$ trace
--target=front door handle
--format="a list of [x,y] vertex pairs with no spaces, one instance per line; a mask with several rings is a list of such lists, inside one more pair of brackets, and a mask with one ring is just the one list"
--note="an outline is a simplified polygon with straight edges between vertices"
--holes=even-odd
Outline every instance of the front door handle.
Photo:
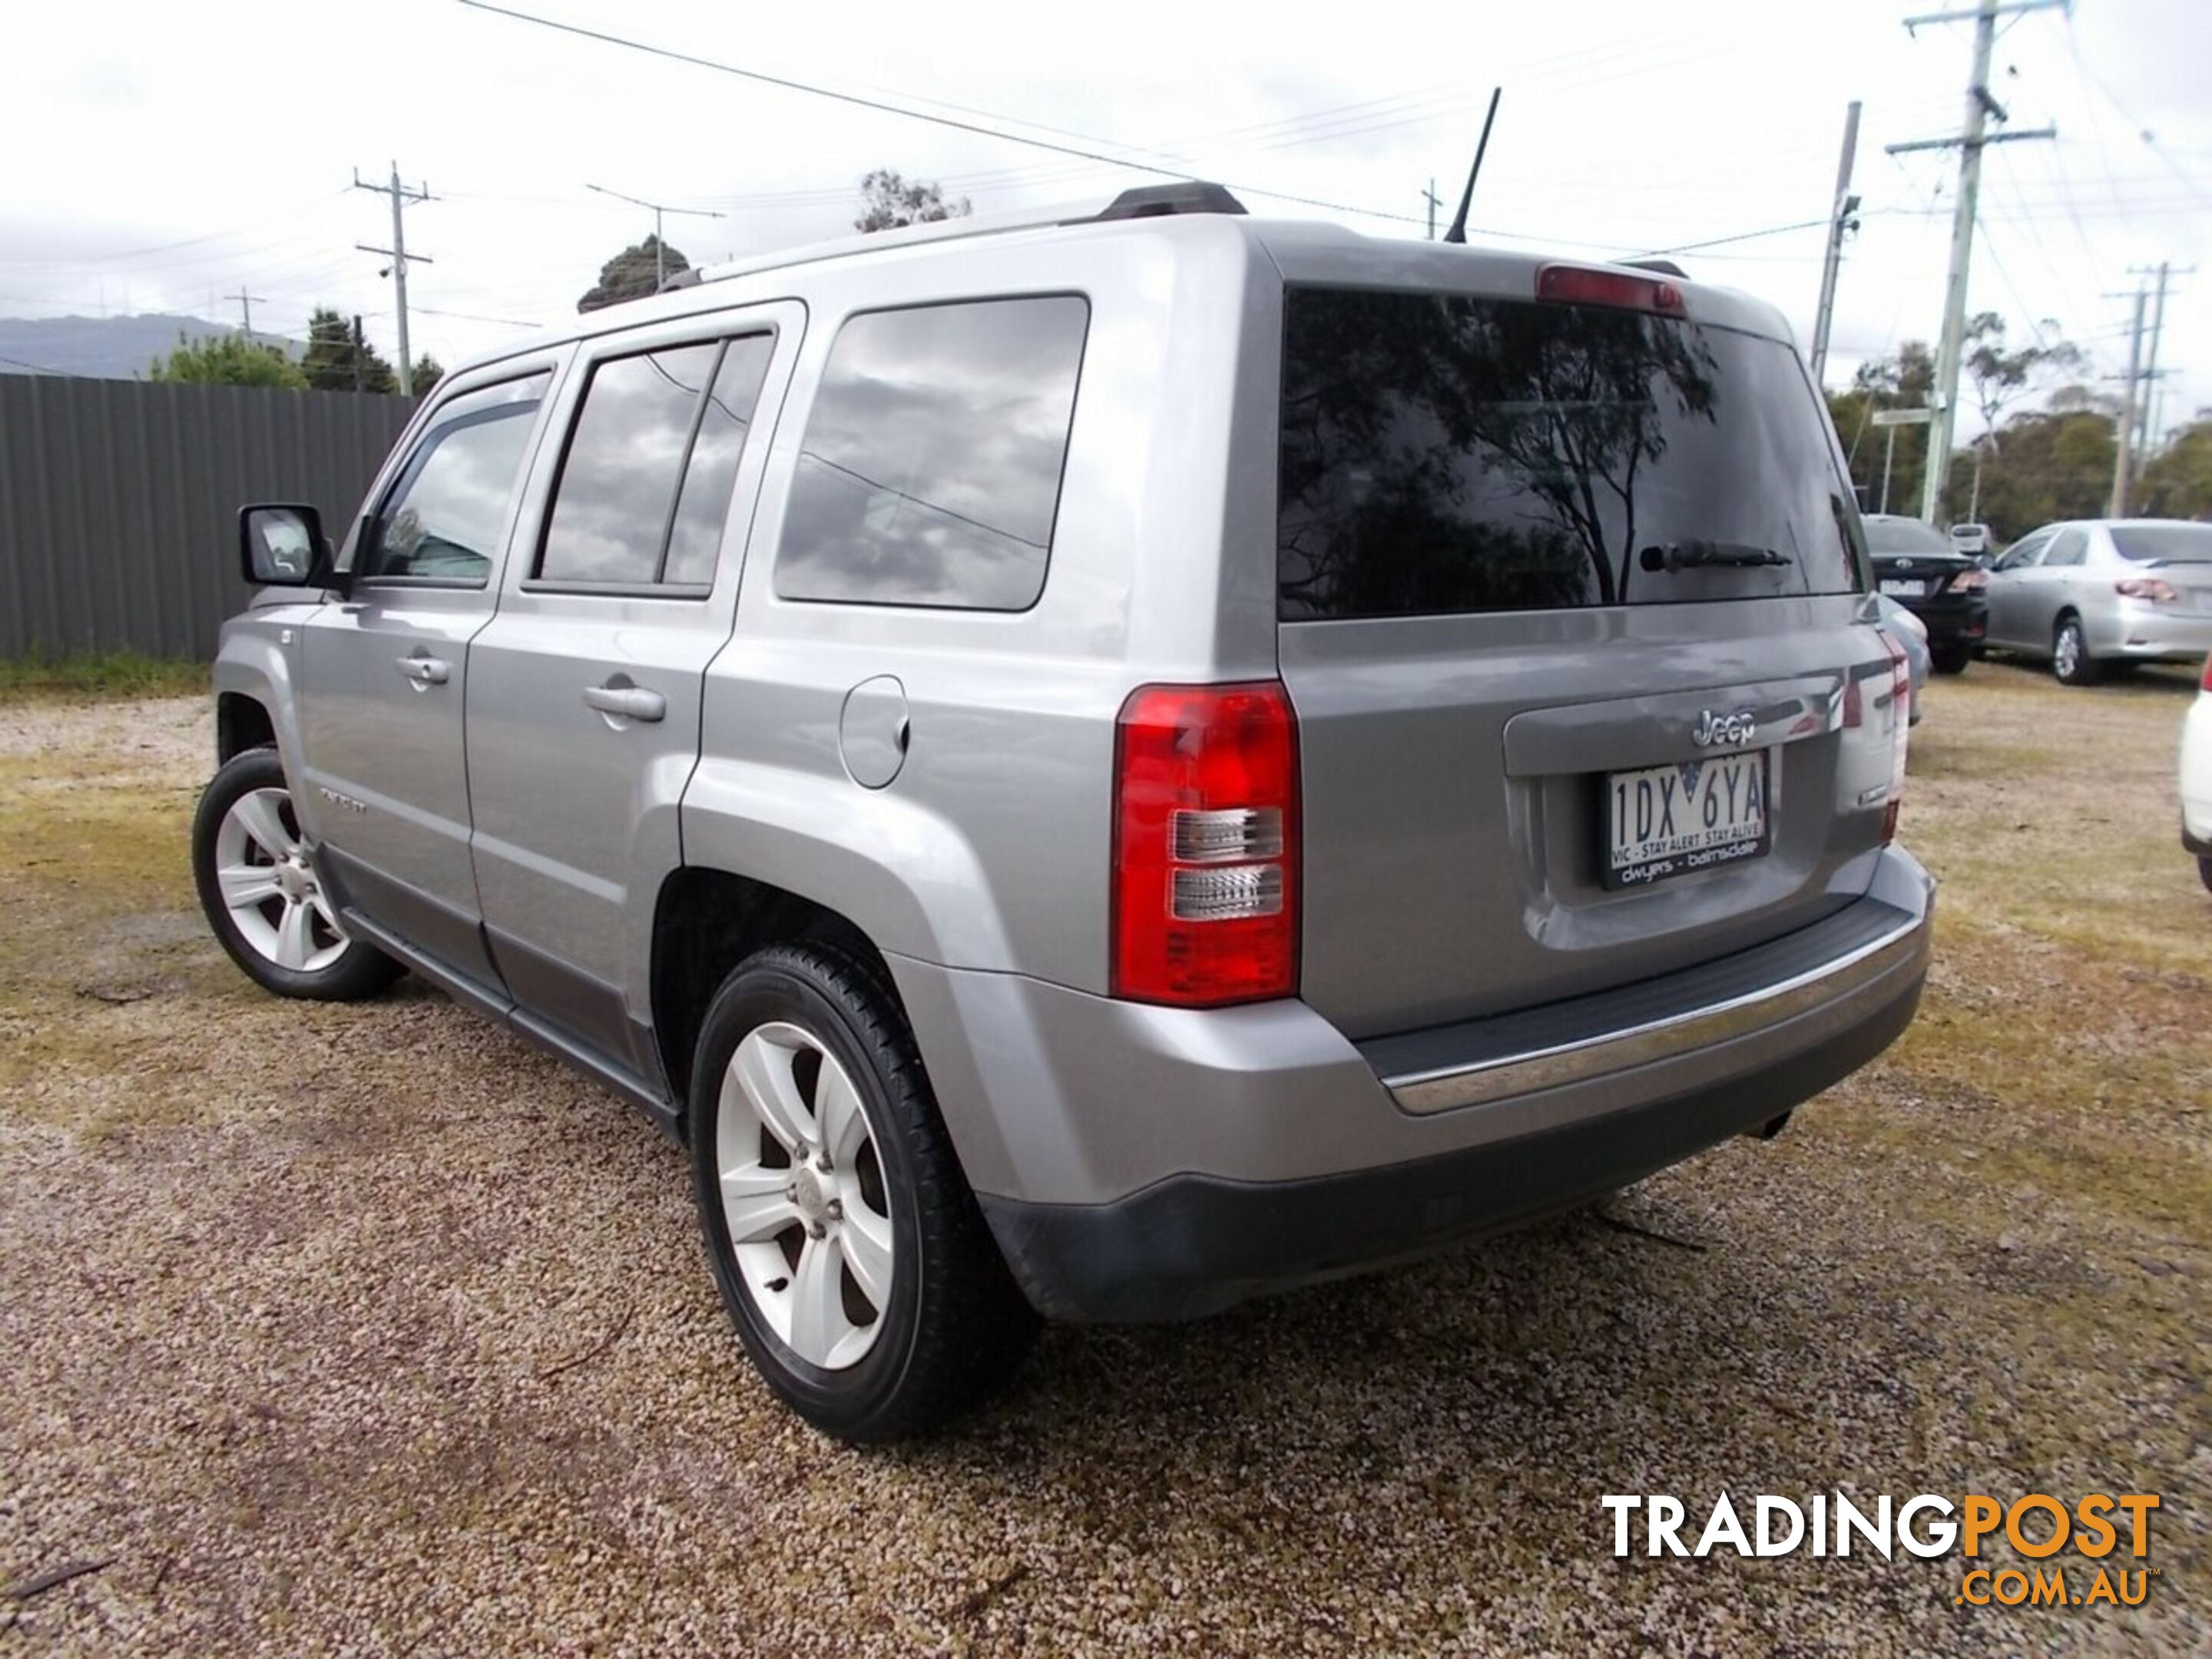
[[664,719],[666,712],[666,698],[656,691],[638,686],[606,684],[585,688],[583,700],[588,707],[606,714],[641,722],[658,722]]
[[425,655],[409,655],[394,659],[398,670],[418,687],[447,684],[450,677],[450,665],[444,660]]

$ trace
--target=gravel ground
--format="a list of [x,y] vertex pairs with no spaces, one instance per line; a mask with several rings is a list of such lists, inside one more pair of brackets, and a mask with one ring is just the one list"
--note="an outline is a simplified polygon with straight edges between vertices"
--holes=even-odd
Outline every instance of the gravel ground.
[[[2079,694],[1988,665],[1935,687],[1917,742],[1907,836],[1948,880],[1939,963],[1920,1024],[1888,1057],[1806,1109],[1778,1142],[1730,1144],[1589,1212],[1407,1270],[1268,1301],[1195,1327],[1050,1333],[1013,1395],[947,1439],[887,1455],[839,1449],[772,1406],[724,1322],[695,1238],[682,1156],[629,1110],[416,983],[358,1008],[284,1005],[253,992],[209,942],[190,898],[184,830],[212,740],[195,702],[0,708],[0,1652],[471,1654],[504,1652],[1845,1653],[2212,1650],[2206,1269],[2212,1265],[2212,902],[2173,843],[2172,736],[2188,692],[2179,678]],[[1701,1517],[1718,1492],[1803,1494],[2157,1492],[2149,1601],[2140,1609],[1960,1607],[1957,1560],[1613,1560],[1601,1492],[1674,1492]]]

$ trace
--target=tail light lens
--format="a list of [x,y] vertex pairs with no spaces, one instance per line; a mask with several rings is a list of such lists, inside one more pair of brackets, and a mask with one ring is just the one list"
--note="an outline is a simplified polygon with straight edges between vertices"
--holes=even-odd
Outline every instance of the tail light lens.
[[1893,842],[1898,829],[1907,775],[1911,688],[1909,655],[1901,643],[1886,633],[1881,635],[1891,660],[1891,694],[1888,702],[1893,742],[1893,761],[1889,790],[1885,806],[1882,837],[1885,845]]
[[1868,712],[1869,697],[1857,677],[1846,681],[1844,701],[1844,725],[1846,729],[1865,728],[1886,717],[1891,742],[1891,772],[1886,786],[1871,788],[1857,799],[1863,808],[1879,804],[1884,805],[1883,842],[1887,845],[1895,839],[1906,779],[1911,696],[1910,659],[1902,644],[1885,631],[1880,635],[1891,661],[1887,698],[1874,698],[1875,715],[1870,722]]
[[1293,995],[1297,988],[1298,791],[1296,720],[1283,686],[1268,682],[1213,686],[1146,686],[1130,694],[1117,722],[1111,991],[1118,998],[1194,1006],[1211,1006]]
[[2168,583],[2158,578],[2131,578],[2115,582],[2115,590],[2121,597],[2145,600],[2157,604],[2172,604],[2178,599],[2177,591]]
[[1977,568],[1957,574],[1949,583],[1949,591],[1953,592],[1967,592],[1985,591],[1989,586],[1989,576],[1986,570]]
[[2212,656],[2208,656],[2202,679],[2200,683],[2202,689],[2207,691],[2212,691]]

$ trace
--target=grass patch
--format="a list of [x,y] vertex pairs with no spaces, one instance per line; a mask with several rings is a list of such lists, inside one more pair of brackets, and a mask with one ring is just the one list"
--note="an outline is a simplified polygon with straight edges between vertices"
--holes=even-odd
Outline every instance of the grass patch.
[[131,698],[204,694],[209,687],[209,665],[197,660],[154,657],[132,650],[0,658],[0,701],[82,700],[94,698]]

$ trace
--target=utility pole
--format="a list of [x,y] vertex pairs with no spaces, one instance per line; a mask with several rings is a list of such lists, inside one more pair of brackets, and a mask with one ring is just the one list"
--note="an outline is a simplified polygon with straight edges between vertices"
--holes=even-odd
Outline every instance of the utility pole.
[[2134,295],[2129,366],[2125,380],[2123,415],[2118,425],[2115,469],[2108,517],[2116,519],[2127,517],[2142,368],[2146,291],[2140,286]]
[[424,186],[410,191],[402,185],[395,161],[392,165],[388,185],[363,181],[356,168],[354,187],[389,196],[391,202],[392,232],[390,249],[356,244],[358,249],[385,256],[391,261],[386,269],[394,279],[398,364],[401,396],[411,393],[412,376],[407,295],[407,268],[410,260],[434,264],[428,256],[408,253],[404,244],[404,209],[409,203],[426,203],[434,199]]
[[665,238],[662,233],[662,216],[668,213],[717,219],[727,217],[724,213],[653,203],[597,185],[586,183],[587,189],[652,211],[654,216],[654,240],[656,264],[656,293],[666,283]]
[[1442,201],[1435,189],[1435,180],[1433,177],[1430,179],[1427,188],[1423,193],[1423,198],[1427,206],[1427,240],[1433,241],[1436,238],[1436,216]]
[[227,300],[234,300],[241,304],[242,331],[249,343],[252,338],[250,306],[256,299],[266,302],[266,296],[252,295],[242,283],[240,293],[222,296]]
[[1852,225],[1860,198],[1850,193],[1862,105],[1856,99],[1849,104],[1826,245],[1820,299],[1815,318],[1810,364],[1816,386],[1823,386],[1844,238]]
[[2153,306],[2149,343],[2142,378],[2148,385],[2140,402],[2136,426],[2135,459],[2137,471],[2148,459],[2158,435],[2154,405],[2162,400],[2162,389],[2158,384],[2165,373],[2159,366],[2164,309],[2171,277],[2195,274],[2195,265],[2175,269],[2163,260],[2155,267],[2130,267],[2130,274],[2142,276],[2156,275],[2157,283]]
[[2056,127],[1989,134],[1986,125],[1991,117],[2002,123],[2009,117],[1987,86],[1998,16],[2069,6],[2071,0],[1979,0],[1974,9],[1932,14],[1905,20],[1909,33],[1923,25],[1972,20],[1975,25],[1972,65],[1966,93],[1964,131],[1956,137],[1888,145],[1887,154],[1955,147],[1960,153],[1958,190],[1934,391],[1921,517],[1932,525],[1937,520],[1952,449],[1972,240],[1975,228],[1983,149],[1990,143],[2056,137]]

